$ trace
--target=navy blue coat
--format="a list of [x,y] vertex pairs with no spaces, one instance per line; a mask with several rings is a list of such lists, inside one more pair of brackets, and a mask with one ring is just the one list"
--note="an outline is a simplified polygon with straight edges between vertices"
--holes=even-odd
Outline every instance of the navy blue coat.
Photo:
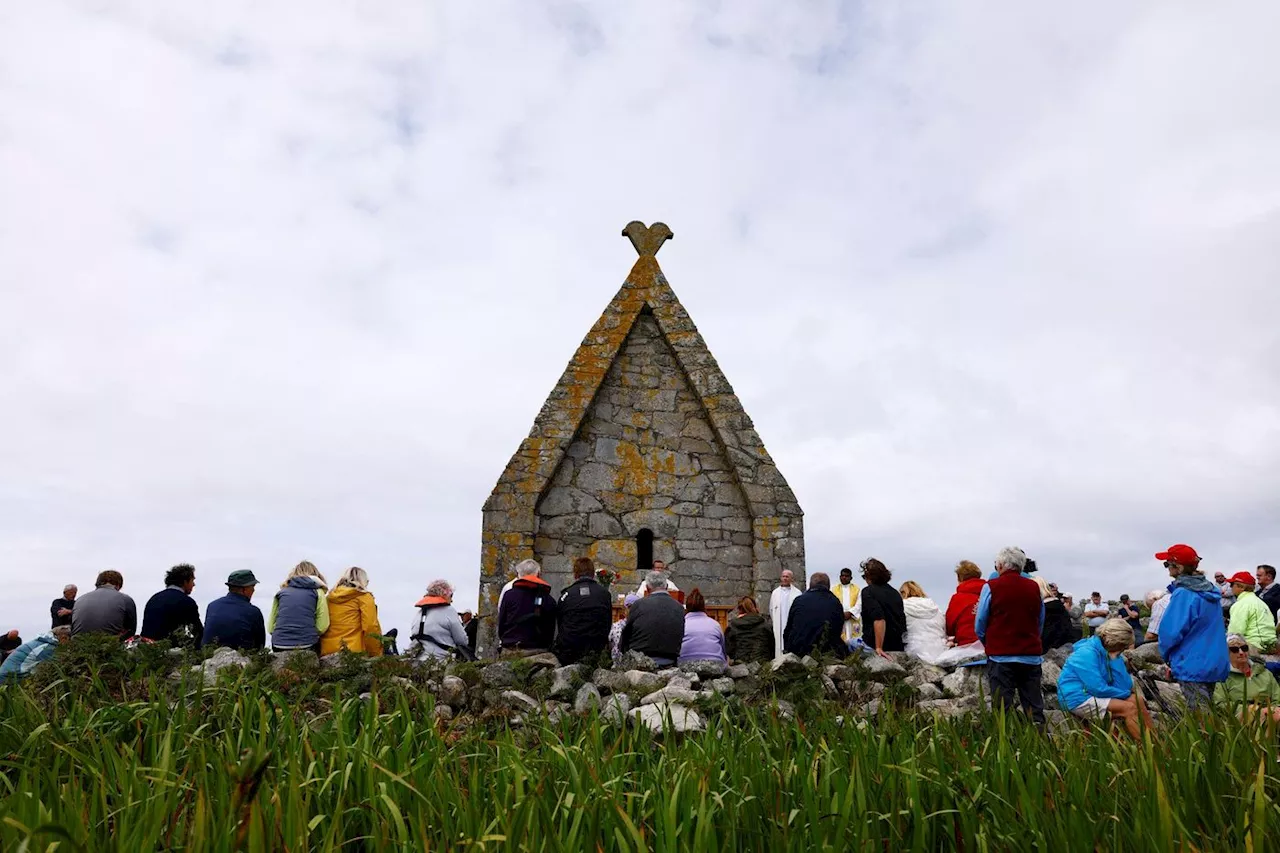
[[207,607],[203,639],[203,644],[238,649],[251,649],[262,648],[266,642],[265,622],[261,611],[247,599],[237,594],[229,593],[223,597],[212,601]]

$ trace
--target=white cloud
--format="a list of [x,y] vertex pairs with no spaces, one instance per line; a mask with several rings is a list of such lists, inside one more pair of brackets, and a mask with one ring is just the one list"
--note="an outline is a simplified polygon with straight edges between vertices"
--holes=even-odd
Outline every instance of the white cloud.
[[872,553],[945,599],[956,559],[987,561],[1002,544],[1021,543],[1064,588],[1138,592],[1160,583],[1150,552],[1186,539],[1224,569],[1277,560],[1280,388],[1275,380],[1280,167],[1274,8],[1098,7],[1050,14],[1033,6],[679,5],[661,9],[613,4],[313,4],[304,11],[233,2],[210,7],[42,2],[0,11],[0,434],[0,569],[11,584],[0,617],[31,633],[62,584],[116,566],[143,600],[173,561],[197,563],[202,603],[229,569],[247,567],[272,580],[305,555],[333,574],[351,562],[369,568],[389,622],[400,625],[427,579],[443,574],[474,600],[481,503],[580,339],[625,276],[631,250],[617,232],[630,218],[665,219],[677,234],[660,259],[806,509],[810,569],[847,566]]

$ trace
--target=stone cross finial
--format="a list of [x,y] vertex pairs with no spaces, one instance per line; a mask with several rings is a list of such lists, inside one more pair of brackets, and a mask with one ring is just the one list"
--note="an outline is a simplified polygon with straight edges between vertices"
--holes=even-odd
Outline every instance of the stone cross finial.
[[673,231],[664,223],[658,221],[647,227],[641,221],[632,221],[622,230],[622,235],[629,238],[633,246],[641,257],[648,256],[655,256],[666,240],[674,238]]

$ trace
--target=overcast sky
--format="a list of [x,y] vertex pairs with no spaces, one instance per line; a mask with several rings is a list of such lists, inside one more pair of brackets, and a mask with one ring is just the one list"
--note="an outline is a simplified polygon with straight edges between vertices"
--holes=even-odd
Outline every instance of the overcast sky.
[[120,569],[140,609],[173,562],[195,563],[202,606],[234,568],[261,577],[260,605],[298,559],[312,559],[332,580],[351,563],[368,569],[387,626],[407,627],[412,602],[435,576],[456,582],[460,609],[476,602],[482,503],[581,339],[625,278],[635,254],[619,230],[630,219],[665,220],[677,235],[658,258],[806,511],[808,570],[834,570],[874,555],[945,603],[961,557],[988,566],[999,546],[1021,544],[1066,591],[1139,594],[1165,581],[1152,552],[1185,540],[1224,571],[1280,562],[1280,4],[1155,4],[443,2],[181,3],[39,1],[0,6],[0,574],[0,625],[36,634],[65,581],[89,589],[99,569]]

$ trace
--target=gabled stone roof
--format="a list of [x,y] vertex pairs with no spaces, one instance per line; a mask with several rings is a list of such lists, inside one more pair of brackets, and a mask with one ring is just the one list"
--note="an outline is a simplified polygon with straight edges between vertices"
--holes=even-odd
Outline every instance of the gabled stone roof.
[[659,222],[648,228],[633,222],[625,233],[641,253],[622,286],[582,342],[539,413],[530,432],[511,459],[484,506],[481,612],[496,608],[498,590],[514,562],[533,555],[537,503],[553,477],[605,377],[641,313],[649,310],[701,403],[747,502],[754,524],[756,593],[769,589],[784,567],[803,577],[803,534],[801,509],[703,339],[664,276],[654,254],[671,232]]

